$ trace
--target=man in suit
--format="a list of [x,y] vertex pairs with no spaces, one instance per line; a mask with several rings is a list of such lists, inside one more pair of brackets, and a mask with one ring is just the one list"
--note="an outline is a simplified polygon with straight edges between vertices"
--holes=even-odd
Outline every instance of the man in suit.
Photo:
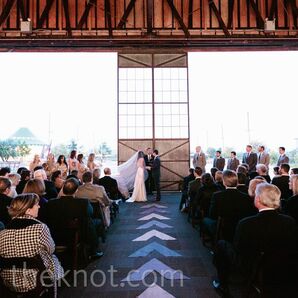
[[[250,276],[256,261],[262,252],[267,256],[272,256],[273,263],[276,259],[278,264],[266,264],[273,268],[266,268],[268,272],[274,274],[271,276],[277,278],[277,282],[286,278],[291,277],[288,264],[279,263],[279,257],[282,255],[290,254],[297,249],[295,221],[291,217],[281,214],[277,211],[280,205],[280,191],[276,186],[265,183],[257,184],[254,203],[259,212],[256,215],[242,219],[237,226],[233,245],[224,241],[219,242],[215,251],[214,263],[217,269],[219,280],[213,280],[213,287],[227,294],[228,286],[228,281],[231,270],[238,272],[246,279]],[[284,276],[277,265],[283,266],[288,276]],[[270,280],[274,284],[274,280]]]
[[8,207],[10,206],[12,199],[12,198],[7,195],[9,194],[11,187],[11,181],[6,177],[0,177],[0,220],[5,226],[9,223],[11,219],[8,213]]
[[277,166],[279,166],[284,163],[285,164],[289,164],[289,158],[285,153],[285,147],[279,147],[279,154],[280,154],[277,164]]
[[221,155],[221,151],[219,150],[217,150],[215,154],[216,154],[216,155],[213,161],[213,167],[219,169],[217,170],[223,171],[225,164],[225,160]]
[[252,147],[251,145],[247,145],[246,148],[246,153],[243,154],[242,164],[243,163],[248,164],[249,168],[248,170],[249,174],[256,171],[256,166],[258,157],[257,154],[252,151]]
[[159,153],[157,149],[156,148],[153,152],[154,159],[151,167],[152,173],[152,178],[153,176],[156,192],[156,201],[160,201],[161,197],[160,188],[160,165],[161,167],[160,157],[158,156],[158,152]]
[[194,168],[199,167],[202,169],[203,173],[205,173],[206,169],[205,170],[206,164],[206,157],[204,152],[202,152],[201,146],[197,146],[196,149],[196,153],[194,154],[193,161],[193,166]]
[[183,211],[187,209],[182,207],[185,205],[185,204],[188,197],[188,188],[189,182],[194,180],[195,179],[194,170],[195,169],[191,168],[189,170],[189,175],[183,178],[182,193],[182,194],[179,206],[179,210]]
[[208,230],[214,235],[215,233],[216,222],[219,216],[224,220],[224,225],[222,231],[223,239],[228,241],[232,241],[234,234],[236,226],[239,220],[247,216],[255,214],[256,210],[251,199],[248,195],[241,192],[237,190],[238,180],[237,174],[233,171],[229,170],[225,170],[223,173],[223,182],[226,189],[222,191],[214,193],[211,199],[209,216],[213,223],[209,220],[210,225]]
[[196,167],[194,173],[195,178],[194,180],[189,182],[188,189],[188,194],[190,201],[190,205],[193,202],[199,189],[202,185],[201,180],[202,173],[202,169],[200,167]]
[[[100,185],[104,187],[106,192],[108,196],[111,200],[117,200],[118,198],[118,193],[119,193],[117,181],[113,178],[111,176],[111,169],[109,168],[105,168],[104,171],[105,176],[99,179],[98,181],[98,185]],[[94,181],[93,182],[94,184]]]
[[258,148],[258,159],[257,164],[264,164],[267,168],[268,170],[269,168],[270,160],[270,156],[269,153],[265,152],[265,147],[262,145],[261,144]]
[[152,193],[154,189],[154,180],[152,176],[152,173],[151,168],[154,158],[152,150],[149,146],[146,150],[146,154],[144,157],[146,168],[148,173],[148,177],[145,182],[146,190],[146,191],[148,195],[152,195]]
[[102,256],[103,252],[98,251],[98,245],[99,243],[98,238],[100,223],[92,219],[93,209],[88,199],[84,199],[75,197],[79,186],[78,180],[74,178],[70,178],[65,181],[63,188],[63,194],[65,194],[58,199],[51,200],[46,204],[45,217],[45,222],[49,227],[56,244],[65,244],[69,236],[69,232],[66,228],[69,221],[74,219],[78,219],[80,224],[80,228],[81,240],[88,245],[90,258],[97,258]]
[[236,153],[235,151],[231,151],[231,155],[229,159],[228,160],[227,166],[227,170],[231,170],[236,171],[236,170],[240,163],[238,157],[237,159]]
[[293,193],[292,192],[289,187],[289,182],[290,178],[289,174],[290,166],[287,164],[281,164],[280,167],[279,171],[280,175],[273,178],[271,183],[279,188],[281,192],[281,199],[287,199],[291,197]]

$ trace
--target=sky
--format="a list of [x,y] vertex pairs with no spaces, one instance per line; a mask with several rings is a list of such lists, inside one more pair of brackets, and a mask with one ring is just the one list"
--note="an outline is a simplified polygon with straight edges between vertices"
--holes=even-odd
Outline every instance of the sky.
[[[231,147],[242,152],[249,140],[263,143],[269,148],[275,150],[281,145],[290,150],[295,148],[298,135],[296,127],[297,109],[297,88],[298,52],[286,52],[221,52],[189,53],[189,81],[190,135],[191,147],[192,151],[196,145],[201,145],[205,150],[209,147]],[[10,136],[20,127],[27,127],[38,137],[46,142],[52,141],[53,145],[61,143],[69,143],[71,139],[77,140],[78,144],[91,151],[100,143],[106,141],[112,148],[117,149],[117,53],[0,53],[1,114],[0,139],[4,139]]]

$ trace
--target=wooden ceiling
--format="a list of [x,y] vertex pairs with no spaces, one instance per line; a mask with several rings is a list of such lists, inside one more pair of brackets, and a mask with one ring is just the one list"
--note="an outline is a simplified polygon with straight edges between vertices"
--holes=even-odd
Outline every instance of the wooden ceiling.
[[[194,50],[198,51],[211,50],[281,50],[298,49],[298,31],[297,27],[298,11],[298,0],[86,0],[0,0],[0,51],[80,51],[84,50],[97,51],[127,51],[164,49],[169,50]],[[32,33],[21,33],[20,19],[26,20],[30,19],[32,23]],[[264,30],[266,19],[275,21],[275,30],[271,32]]]

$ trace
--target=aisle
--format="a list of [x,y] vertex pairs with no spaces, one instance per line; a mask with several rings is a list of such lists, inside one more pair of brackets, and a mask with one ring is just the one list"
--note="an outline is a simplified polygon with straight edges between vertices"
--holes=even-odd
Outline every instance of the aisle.
[[211,281],[214,274],[214,269],[211,263],[211,258],[209,253],[201,244],[197,230],[193,229],[186,219],[185,214],[181,214],[178,209],[180,193],[173,194],[163,194],[162,201],[158,203],[153,202],[143,203],[125,203],[120,205],[120,213],[108,233],[106,244],[102,246],[105,253],[103,258],[92,263],[86,269],[88,275],[84,281],[83,274],[78,275],[78,286],[60,290],[59,297],[138,297],[142,298],[149,297],[153,298],[188,297],[218,297],[211,286]]

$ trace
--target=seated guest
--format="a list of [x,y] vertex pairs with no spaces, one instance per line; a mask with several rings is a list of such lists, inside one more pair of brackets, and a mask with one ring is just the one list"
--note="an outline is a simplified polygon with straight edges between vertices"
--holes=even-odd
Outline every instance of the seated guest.
[[253,201],[255,197],[255,194],[256,188],[258,184],[266,182],[266,180],[262,177],[260,176],[258,179],[258,175],[257,177],[251,180],[250,181],[248,190],[248,194],[251,198]]
[[68,238],[67,223],[74,219],[78,219],[80,223],[80,228],[81,240],[89,246],[89,254],[90,258],[102,257],[103,253],[98,251],[98,231],[99,225],[92,219],[93,209],[89,201],[90,200],[75,197],[79,186],[78,180],[74,178],[70,178],[65,181],[62,191],[64,195],[59,198],[51,200],[47,203],[45,213],[45,221],[48,225],[51,231],[51,233],[56,243],[65,245],[65,242]]
[[242,192],[246,194],[248,194],[247,177],[244,173],[239,172],[237,173],[238,181],[237,189]]
[[19,167],[17,170],[17,174],[21,175],[22,171],[25,170],[29,170],[25,167]]
[[215,180],[214,178],[216,186],[220,189],[218,190],[225,190],[225,187],[223,183],[223,172],[221,171],[217,171],[215,174]]
[[291,192],[293,191],[289,189],[289,178],[290,178],[289,174],[290,166],[287,164],[281,164],[279,170],[280,176],[277,176],[273,178],[271,183],[279,188],[281,192],[281,199],[287,199],[291,197],[293,193]]
[[207,173],[206,173],[202,175],[201,183],[202,181],[202,186],[198,191],[194,200],[194,205],[199,208],[200,212],[204,217],[208,217],[209,215],[210,204],[212,195],[216,192],[220,190],[216,184],[215,184],[211,174]]
[[3,224],[0,220],[0,231],[4,229],[5,228],[4,223]]
[[298,174],[295,174],[290,176],[290,182],[289,186],[293,193],[293,196],[286,200],[284,206],[283,210],[285,214],[289,215],[295,219],[296,221],[297,226],[298,224]]
[[195,178],[194,174],[194,170],[195,169],[191,168],[189,170],[189,175],[183,178],[182,192],[181,201],[180,199],[179,211],[180,209],[182,213],[185,209],[186,200],[188,199],[188,188],[189,182],[194,180]]
[[214,180],[215,180],[215,175],[218,170],[219,172],[219,169],[214,167],[213,166],[210,170],[210,172]]
[[35,179],[39,179],[43,181],[45,186],[45,192],[46,192],[44,196],[47,199],[57,198],[58,194],[58,193],[53,182],[48,180],[47,181],[47,176],[45,171],[42,169],[38,169],[34,171],[34,177]]
[[270,183],[271,181],[271,179],[269,175],[268,174],[268,167],[267,169],[266,165],[262,164],[258,164],[256,167],[256,171],[259,177],[260,176],[265,178],[266,182]]
[[291,168],[290,175],[297,174],[298,174],[298,168]]
[[65,181],[62,177],[62,174],[60,170],[57,170],[53,172],[51,176],[51,180],[54,184],[57,191],[59,193],[63,186]]
[[215,235],[216,223],[219,216],[225,221],[222,232],[223,239],[230,241],[232,241],[234,234],[235,228],[239,220],[247,216],[252,215],[256,213],[253,203],[249,196],[237,190],[238,178],[236,172],[228,170],[223,171],[223,182],[226,189],[222,191],[214,193],[211,199],[210,209],[209,213],[210,219],[204,219],[206,226],[207,230],[212,234],[210,235]]
[[0,176],[7,177],[5,176],[9,176],[8,175],[11,171],[12,170],[8,167],[2,167],[0,170]]
[[101,172],[100,168],[95,168],[93,171],[93,184],[101,185],[100,184],[99,180],[100,178],[101,173],[100,170]]
[[[272,256],[277,255],[273,260],[278,260],[278,256],[287,254],[296,250],[295,220],[288,216],[279,214],[276,210],[279,208],[281,191],[276,186],[266,183],[262,183],[257,185],[254,205],[260,212],[256,215],[242,219],[239,223],[235,232],[234,245],[224,241],[219,241],[215,254],[214,259],[218,274],[218,280],[213,280],[213,287],[224,292],[228,298],[228,282],[231,271],[237,272],[238,277],[241,273],[247,282],[254,267],[255,261],[262,251],[265,257],[267,255]],[[270,271],[279,280],[283,278],[280,274],[279,269],[273,265]],[[265,296],[269,298],[274,296]],[[276,297],[284,297],[278,295]]]
[[22,170],[20,175],[21,175],[20,181],[16,187],[16,190],[18,194],[21,194],[22,193],[25,186],[28,180],[29,180],[31,176],[31,172],[29,170],[25,169],[23,170]]
[[10,194],[11,182],[8,178],[4,177],[0,177],[0,221],[6,226],[10,220],[10,217],[8,213],[8,206],[11,204],[12,198],[8,196],[9,192]]
[[278,171],[280,171],[280,167],[275,166],[273,169],[274,175],[275,176],[280,176],[280,172]]
[[189,182],[188,187],[188,194],[190,202],[191,205],[193,202],[200,187],[202,186],[201,181],[202,170],[200,167],[196,167],[194,172],[195,180]]
[[[36,219],[38,215],[39,207],[39,197],[35,194],[28,194],[19,195],[13,199],[8,211],[12,219],[12,220],[3,231],[0,232],[0,256],[4,258],[29,258],[39,255],[43,261],[45,267],[55,286],[57,280],[63,277],[64,272],[57,258],[53,254],[55,249],[55,245],[48,228],[46,225]],[[23,293],[27,292],[35,288],[36,271],[27,269],[21,270],[20,271],[13,269],[3,269],[0,274],[3,281],[4,285],[14,292]]]
[[12,183],[10,192],[8,196],[13,197],[11,198],[15,198],[16,197],[18,193],[17,194],[16,188],[20,181],[21,176],[19,174],[15,173],[10,173],[9,172],[8,177],[11,181],[11,183]]
[[[105,176],[99,179],[99,185],[103,186],[108,195],[108,197],[112,200],[117,200],[118,198],[118,193],[119,193],[117,181],[111,177],[111,172],[110,168],[105,168],[104,171]],[[94,181],[93,182],[94,184]]]

